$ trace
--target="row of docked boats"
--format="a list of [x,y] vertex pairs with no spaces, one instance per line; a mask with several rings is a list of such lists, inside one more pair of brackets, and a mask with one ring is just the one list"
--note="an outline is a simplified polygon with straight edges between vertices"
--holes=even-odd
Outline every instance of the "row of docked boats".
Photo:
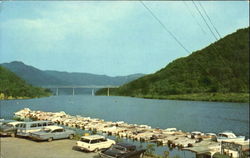
[[245,141],[245,136],[237,136],[232,132],[228,131],[222,132],[218,134],[212,133],[205,133],[197,131],[191,132],[186,132],[172,128],[163,129],[153,128],[147,125],[128,124],[128,123],[121,121],[114,122],[110,121],[105,121],[102,119],[86,117],[78,116],[72,116],[63,112],[51,112],[37,111],[33,111],[27,108],[25,108],[15,113],[15,117],[23,119],[28,118],[39,120],[46,120],[51,121],[58,124],[75,128],[79,128],[85,130],[100,132],[121,137],[124,137],[139,141],[154,142],[158,144],[167,145],[173,147],[185,148],[199,146],[209,147],[210,148],[219,150],[222,141],[236,142],[240,142]]

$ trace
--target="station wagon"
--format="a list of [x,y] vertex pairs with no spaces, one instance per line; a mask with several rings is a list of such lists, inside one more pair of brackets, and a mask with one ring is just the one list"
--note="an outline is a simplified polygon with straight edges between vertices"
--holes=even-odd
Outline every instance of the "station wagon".
[[54,125],[54,123],[50,121],[34,121],[32,122],[24,122],[20,124],[19,125],[17,128],[17,136],[29,136],[30,134],[30,133],[39,131],[40,130],[45,127]]
[[104,149],[108,148],[114,144],[115,144],[115,141],[113,140],[108,139],[103,136],[97,135],[92,135],[90,136],[85,136],[81,137],[81,138],[76,144],[79,149],[87,151],[94,151],[96,152],[102,149]]

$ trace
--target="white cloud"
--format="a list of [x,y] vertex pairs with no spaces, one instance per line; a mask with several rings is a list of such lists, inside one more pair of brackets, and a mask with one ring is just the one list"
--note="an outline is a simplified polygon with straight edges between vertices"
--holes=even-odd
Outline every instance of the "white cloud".
[[46,49],[51,49],[59,41],[65,40],[69,36],[76,36],[87,39],[99,38],[104,36],[108,36],[112,28],[112,24],[118,22],[124,18],[128,17],[133,10],[134,12],[135,6],[133,2],[68,2],[62,1],[64,2],[48,2],[49,5],[45,8],[37,6],[37,8],[35,8],[35,12],[31,12],[31,14],[37,14],[37,18],[31,18],[25,17],[14,19],[10,19],[2,23],[1,26],[3,30],[8,32],[16,33],[16,37],[20,34],[20,38],[25,38],[31,41],[36,41],[35,44],[40,48]]
[[[39,33],[44,34],[50,34],[55,35],[58,39],[62,39],[66,35],[70,33],[74,33],[81,34],[85,36],[95,37],[105,32],[110,31],[109,27],[113,22],[118,21],[127,16],[133,9],[133,4],[128,2],[99,2],[103,5],[87,2],[79,2],[75,3],[71,2],[62,2],[54,4],[48,9],[39,8],[36,13],[40,14],[39,18],[33,19],[25,19],[27,18],[19,19],[11,19],[2,25],[6,28],[13,29],[17,29],[25,31],[41,32]],[[55,40],[54,38],[51,39]]]

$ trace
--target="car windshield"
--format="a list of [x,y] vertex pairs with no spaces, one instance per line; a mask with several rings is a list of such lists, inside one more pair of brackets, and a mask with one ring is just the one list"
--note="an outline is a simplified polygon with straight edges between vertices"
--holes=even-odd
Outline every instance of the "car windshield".
[[48,133],[51,131],[51,130],[47,128],[43,128],[41,131]]
[[82,138],[79,140],[86,143],[90,143],[90,140],[83,138]]

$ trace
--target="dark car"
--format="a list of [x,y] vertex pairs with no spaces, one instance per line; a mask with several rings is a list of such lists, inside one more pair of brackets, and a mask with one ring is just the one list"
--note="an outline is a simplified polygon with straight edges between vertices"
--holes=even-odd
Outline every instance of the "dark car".
[[118,143],[114,145],[110,147],[111,148],[99,152],[99,156],[103,158],[141,158],[143,157],[146,150],[144,149],[140,149],[138,148],[134,145],[126,143]]
[[17,130],[18,125],[22,123],[23,122],[13,121],[3,121],[2,123],[1,121],[0,130],[0,135],[3,136],[10,136],[15,137]]

